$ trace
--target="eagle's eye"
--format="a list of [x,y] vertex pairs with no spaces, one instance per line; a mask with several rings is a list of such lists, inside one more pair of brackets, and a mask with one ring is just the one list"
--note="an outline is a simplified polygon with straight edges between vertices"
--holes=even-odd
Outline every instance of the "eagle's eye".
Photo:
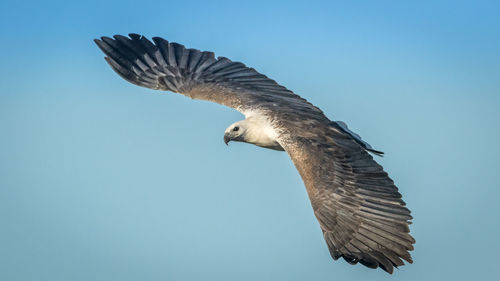
[[233,128],[233,131],[238,131],[239,129],[239,127],[237,126]]

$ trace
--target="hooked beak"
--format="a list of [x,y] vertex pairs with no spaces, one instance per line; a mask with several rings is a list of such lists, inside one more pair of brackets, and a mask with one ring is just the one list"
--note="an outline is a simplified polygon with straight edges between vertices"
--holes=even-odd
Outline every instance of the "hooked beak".
[[231,140],[231,138],[229,136],[225,135],[224,136],[224,142],[227,146],[228,144]]

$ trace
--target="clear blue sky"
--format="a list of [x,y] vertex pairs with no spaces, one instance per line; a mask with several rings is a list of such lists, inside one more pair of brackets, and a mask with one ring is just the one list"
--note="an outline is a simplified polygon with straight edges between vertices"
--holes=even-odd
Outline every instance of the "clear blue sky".
[[[247,1],[243,3],[179,1],[78,1],[4,1],[0,3],[0,280],[21,281],[236,280],[497,280],[500,224],[499,188],[500,88],[500,5],[498,1],[376,1],[300,1]],[[242,118],[241,114],[216,104],[191,100],[179,95],[143,89],[125,82],[110,69],[92,39],[102,35],[125,34],[132,32],[161,37],[246,63],[321,107],[331,119],[342,120],[376,148],[386,152],[386,157],[378,159],[399,187],[415,218],[411,231],[416,240],[413,265],[403,267],[392,275],[331,259],[299,176],[286,154],[237,143],[226,147],[221,140],[226,126]]]

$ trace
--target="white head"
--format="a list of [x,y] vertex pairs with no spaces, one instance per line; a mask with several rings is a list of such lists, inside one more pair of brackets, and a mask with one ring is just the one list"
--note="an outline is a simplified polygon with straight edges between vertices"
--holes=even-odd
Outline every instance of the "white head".
[[224,137],[224,141],[227,145],[230,141],[234,141],[243,142],[254,144],[262,147],[280,151],[284,150],[280,145],[275,139],[272,130],[270,133],[269,127],[267,123],[258,118],[248,118],[243,120],[236,122],[230,125],[225,131]]
[[245,142],[245,135],[248,129],[246,120],[241,120],[230,125],[225,131],[224,137],[224,141],[226,145],[231,141],[234,141]]

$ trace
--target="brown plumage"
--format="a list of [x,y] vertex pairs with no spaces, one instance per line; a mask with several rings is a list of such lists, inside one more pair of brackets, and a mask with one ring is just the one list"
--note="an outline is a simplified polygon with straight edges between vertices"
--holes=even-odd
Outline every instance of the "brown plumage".
[[213,53],[195,50],[155,37],[152,42],[140,35],[131,34],[127,37],[117,35],[113,38],[103,37],[95,42],[106,55],[106,60],[119,75],[131,83],[152,89],[177,92],[195,99],[208,100],[231,107],[243,113],[252,124],[261,124],[262,136],[260,143],[242,135],[234,138],[266,147],[262,140],[272,139],[274,148],[284,149],[289,154],[304,182],[315,214],[332,257],[336,260],[341,257],[351,264],[360,263],[371,268],[379,267],[392,274],[394,267],[404,265],[403,260],[412,263],[410,253],[415,241],[409,233],[409,225],[412,218],[393,182],[368,152],[381,155],[354,133],[350,131],[344,123],[330,121],[321,110],[294,93],[253,69],[223,57],[215,58]]

